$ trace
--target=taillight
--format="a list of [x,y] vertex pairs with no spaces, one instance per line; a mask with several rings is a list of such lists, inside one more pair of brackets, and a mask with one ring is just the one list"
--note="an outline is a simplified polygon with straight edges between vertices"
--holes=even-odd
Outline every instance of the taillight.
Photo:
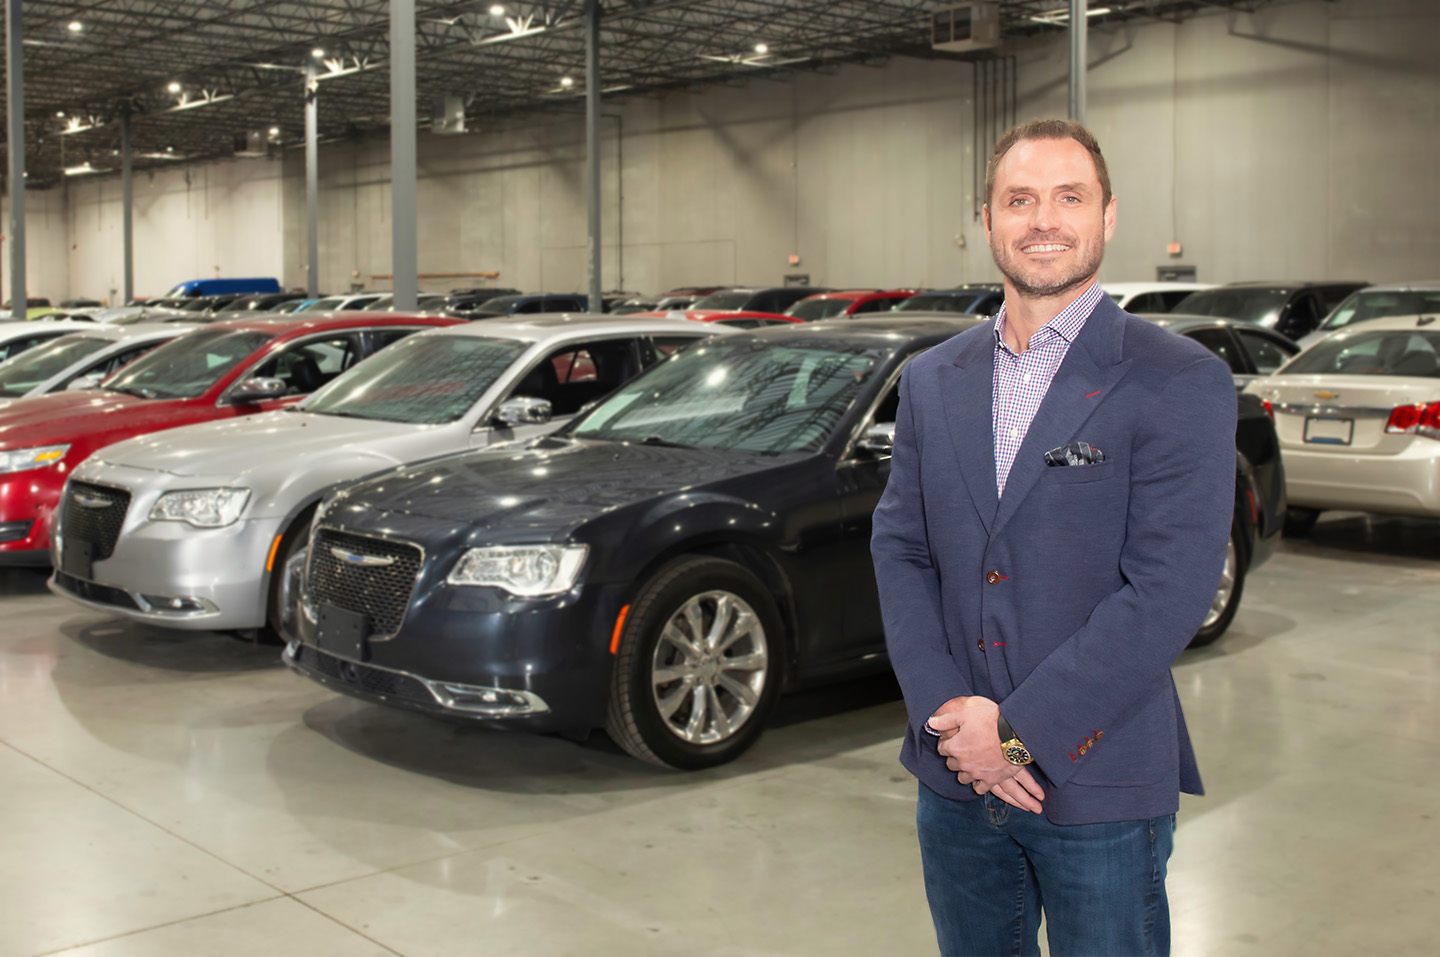
[[1440,439],[1440,402],[1410,405],[1396,407],[1392,412],[1387,423],[1385,432],[1395,434],[1415,434],[1435,439]]

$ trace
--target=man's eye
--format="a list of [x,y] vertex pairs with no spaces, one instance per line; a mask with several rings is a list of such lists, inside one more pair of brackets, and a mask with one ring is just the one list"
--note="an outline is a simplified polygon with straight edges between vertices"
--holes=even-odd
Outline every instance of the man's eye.
[[1027,198],[1021,197],[1017,197],[1011,200],[1010,205],[1014,206],[1027,204],[1029,202]]

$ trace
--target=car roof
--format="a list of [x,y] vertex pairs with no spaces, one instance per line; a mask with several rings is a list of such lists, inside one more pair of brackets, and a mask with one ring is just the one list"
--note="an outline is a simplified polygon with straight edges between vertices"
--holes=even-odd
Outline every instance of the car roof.
[[107,327],[103,324],[85,321],[59,320],[48,322],[41,320],[31,321],[19,320],[0,322],[0,338],[6,341],[23,338],[43,330],[62,329],[66,332],[79,332]]
[[1197,328],[1225,326],[1250,330],[1258,330],[1261,334],[1271,338],[1288,339],[1284,335],[1258,323],[1228,317],[1191,314],[1161,313],[1133,313],[1138,317],[1176,332],[1183,332]]
[[1434,313],[1405,316],[1390,316],[1356,322],[1331,332],[1326,338],[1341,338],[1349,335],[1373,331],[1417,330],[1440,332],[1440,320]]
[[1436,291],[1440,291],[1440,280],[1425,280],[1391,283],[1366,285],[1361,291],[1368,293],[1373,292]]
[[1003,292],[1003,287],[981,284],[970,285],[940,289],[928,289],[922,290],[915,295],[920,296],[958,296],[963,295],[972,296],[999,292]]
[[1234,282],[1212,288],[1267,288],[1279,291],[1296,291],[1307,288],[1351,285],[1359,287],[1367,286],[1367,283],[1356,280],[1336,280],[1316,281],[1308,280],[1306,281],[1244,281]]
[[760,330],[746,330],[739,333],[770,341],[786,341],[809,337],[829,338],[860,343],[876,343],[895,340],[897,336],[908,339],[935,336],[947,337],[989,321],[989,317],[968,316],[961,314],[936,314],[916,313],[912,317],[870,318],[860,320],[828,321],[778,326]]
[[597,335],[658,333],[687,333],[706,336],[718,333],[713,327],[687,319],[634,317],[622,315],[577,313],[542,313],[514,318],[478,320],[444,328],[444,334],[449,335],[514,339],[535,342],[564,337],[573,332]]
[[293,337],[316,332],[339,331],[376,326],[405,325],[418,322],[428,325],[447,325],[458,324],[465,321],[442,316],[413,313],[338,311],[333,312],[290,314],[254,313],[212,323],[207,328],[266,333],[274,336]]
[[1179,291],[1195,291],[1214,288],[1216,284],[1208,283],[1167,281],[1152,281],[1148,282],[1101,282],[1103,290],[1108,293],[1132,294],[1150,292]]

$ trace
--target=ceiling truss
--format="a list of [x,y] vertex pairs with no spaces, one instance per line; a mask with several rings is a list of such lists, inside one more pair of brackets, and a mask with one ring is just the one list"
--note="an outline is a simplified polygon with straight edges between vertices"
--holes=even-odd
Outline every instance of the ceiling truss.
[[[236,134],[262,130],[271,150],[302,141],[304,69],[313,62],[319,77],[319,136],[329,141],[389,128],[389,0],[24,0],[27,175],[31,188],[54,185],[67,169],[118,170],[122,113],[131,114],[136,169],[234,155]],[[601,67],[606,96],[634,96],[761,76],[774,77],[851,62],[877,64],[890,55],[930,55],[928,32],[932,0],[602,0]],[[493,0],[417,0],[417,93],[425,123],[435,97],[460,96],[472,123],[523,112],[578,109],[584,95],[583,1],[504,2],[501,14]],[[1268,0],[1089,0],[1110,12],[1090,18],[1093,28],[1133,18],[1181,18],[1212,7],[1251,11]],[[1002,0],[1002,31],[1006,37],[1064,29],[1066,0]]]

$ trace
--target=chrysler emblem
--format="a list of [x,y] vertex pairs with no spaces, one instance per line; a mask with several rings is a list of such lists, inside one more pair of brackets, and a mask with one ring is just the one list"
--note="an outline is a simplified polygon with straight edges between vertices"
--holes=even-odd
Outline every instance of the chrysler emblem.
[[1315,393],[1315,398],[1323,400],[1331,400],[1339,398],[1339,394],[1327,391],[1323,391]]
[[387,556],[370,556],[358,554],[333,546],[330,550],[333,556],[342,562],[363,567],[382,567],[394,564],[396,558]]
[[95,509],[101,509],[106,508],[113,504],[110,499],[91,495],[81,492],[72,492],[71,497],[72,501],[84,508]]

